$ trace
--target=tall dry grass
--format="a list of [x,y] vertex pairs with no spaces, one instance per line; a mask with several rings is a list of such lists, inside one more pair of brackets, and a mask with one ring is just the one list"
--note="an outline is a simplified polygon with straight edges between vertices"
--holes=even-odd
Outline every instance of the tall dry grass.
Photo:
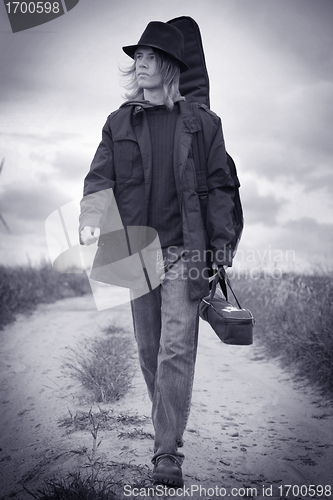
[[34,310],[39,303],[49,303],[63,298],[83,295],[83,294],[92,292],[86,274],[62,274],[54,270],[51,265],[46,262],[42,262],[36,267],[25,265],[12,267],[8,266],[0,265],[0,329],[14,320],[17,314],[22,313],[28,313]]
[[254,334],[256,341],[261,344],[267,357],[279,359],[283,365],[292,368],[298,376],[307,379],[318,386],[322,392],[333,395],[333,277],[331,273],[307,275],[294,274],[290,273],[284,274],[278,279],[263,273],[258,279],[251,279],[244,276],[232,280],[235,290],[241,301],[242,306],[251,310],[256,320]]
[[131,382],[134,374],[133,361],[133,356],[135,352],[135,345],[132,333],[118,326],[111,325],[103,331],[104,335],[100,335],[94,339],[80,340],[80,344],[76,348],[70,349],[66,357],[63,368],[71,376],[78,380],[86,390],[93,402],[112,402],[118,400],[124,396],[131,386]]

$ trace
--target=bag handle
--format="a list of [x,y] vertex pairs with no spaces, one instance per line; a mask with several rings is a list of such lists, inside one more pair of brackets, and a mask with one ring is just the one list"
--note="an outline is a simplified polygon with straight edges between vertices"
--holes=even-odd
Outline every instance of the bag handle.
[[243,309],[242,308],[233,290],[228,276],[223,266],[221,266],[217,271],[213,279],[212,284],[210,295],[210,299],[211,301],[214,297],[216,290],[217,283],[220,281],[220,285],[223,292],[226,298],[226,300],[228,300],[226,282],[232,293],[239,308],[239,309]]

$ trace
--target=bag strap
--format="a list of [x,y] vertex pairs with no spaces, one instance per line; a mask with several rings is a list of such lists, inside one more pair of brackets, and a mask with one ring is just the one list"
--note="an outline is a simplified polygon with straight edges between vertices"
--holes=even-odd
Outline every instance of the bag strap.
[[226,298],[226,300],[228,300],[227,293],[226,282],[232,293],[239,308],[239,309],[243,309],[242,308],[233,290],[228,276],[223,266],[221,266],[216,273],[214,277],[212,282],[212,286],[210,294],[210,299],[211,301],[214,297],[216,290],[217,283],[220,282],[220,285],[223,292]]
[[[200,200],[204,200],[208,197],[208,192],[206,176],[206,161],[204,149],[204,143],[203,136],[201,128],[197,132],[193,134],[193,155],[195,167],[198,186],[197,191]],[[192,110],[199,124],[200,124],[199,114],[198,109],[198,103],[191,103]]]

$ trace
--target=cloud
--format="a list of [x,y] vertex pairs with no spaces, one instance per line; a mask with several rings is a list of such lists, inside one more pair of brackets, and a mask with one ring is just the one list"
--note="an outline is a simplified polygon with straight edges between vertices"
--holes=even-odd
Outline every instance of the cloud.
[[254,121],[253,127],[249,128],[250,118],[247,114],[239,131],[241,140],[234,140],[231,147],[231,154],[234,147],[238,155],[246,160],[247,170],[273,182],[282,178],[287,182],[299,183],[308,191],[319,189],[331,190],[333,186],[333,175],[331,167],[331,159],[333,155],[333,142],[331,138],[331,128],[333,121],[333,83],[320,82],[314,84],[281,89],[280,95],[270,106],[270,113],[265,108],[265,102],[257,101],[258,116]]
[[278,199],[274,196],[270,194],[260,194],[256,181],[249,181],[244,179],[240,193],[244,214],[245,224],[251,224],[260,223],[266,226],[276,226],[278,217],[280,210],[285,203],[284,199]]
[[[324,0],[319,5],[311,0],[283,2],[272,0],[257,0],[249,2],[228,2],[219,8],[212,22],[220,25],[221,29],[214,48],[215,59],[222,62],[218,65],[214,64],[214,58],[210,60],[209,71],[212,77],[212,104],[218,103],[225,128],[226,141],[230,154],[239,156],[246,164],[246,170],[272,181],[283,178],[290,182],[298,182],[308,190],[332,187],[331,160],[333,153],[333,142],[331,138],[333,89],[333,52],[331,48],[333,44],[333,3],[329,0]],[[212,44],[217,30],[212,29],[212,34],[207,37]],[[223,8],[224,16],[219,15]],[[210,43],[208,49],[212,50]]]
[[[317,80],[318,70],[324,78],[330,81],[333,61],[332,44],[333,34],[332,30],[333,18],[333,5],[331,0],[321,0],[320,5],[312,0],[298,0],[277,2],[273,0],[256,0],[249,2],[230,2],[225,5],[221,3],[221,10],[228,11],[228,17],[233,25],[240,28],[242,39],[247,39],[250,45],[255,43],[261,52],[266,54],[268,60],[276,63],[276,69],[283,73],[287,70],[292,79],[303,79]],[[244,44],[245,52],[247,48]]]
[[48,108],[53,115],[63,108],[69,108],[74,112],[82,111],[82,95],[85,95],[84,108],[92,114],[101,106],[105,107],[110,99],[111,87],[117,87],[118,73],[116,53],[121,50],[120,40],[126,23],[129,31],[127,18],[124,14],[122,6],[110,5],[109,0],[99,0],[99,9],[95,9],[95,4],[79,6],[74,11],[47,24],[15,34],[10,33],[9,21],[6,17],[4,5],[0,4],[0,42],[3,49],[0,54],[0,79],[1,91],[0,100],[2,109],[9,113],[18,102],[26,108],[27,103],[34,104],[36,111],[40,112],[42,108]]
[[[52,180],[55,181],[65,183],[77,183],[83,186],[83,181],[85,176],[88,172],[92,158],[81,151],[81,154],[77,154],[71,150],[67,152],[56,152],[54,159],[50,163],[55,171],[52,175]],[[37,155],[32,153],[29,158],[39,164],[45,163],[45,159],[43,155]],[[46,173],[41,172],[38,177],[45,182],[51,177]]]
[[6,190],[0,194],[0,208],[2,213],[13,232],[25,234],[35,231],[36,225],[44,224],[46,218],[56,209],[68,201],[68,196],[65,196],[64,193],[57,189],[52,184],[45,183],[32,184],[28,185],[19,182],[17,185],[6,186]]
[[22,132],[9,131],[2,130],[0,133],[0,138],[3,140],[7,140],[11,141],[15,140],[21,143],[29,144],[33,146],[38,146],[41,144],[51,145],[53,146],[62,143],[66,141],[71,141],[75,140],[78,136],[78,134],[74,132],[73,133],[57,130],[47,133],[35,133],[26,131]]
[[[52,211],[76,197],[76,188],[82,192],[83,180],[100,139],[101,130],[107,115],[121,104],[117,62],[126,60],[120,47],[137,41],[147,23],[153,19],[166,20],[188,12],[200,24],[211,83],[212,109],[222,116],[228,150],[235,159],[242,185],[241,192],[245,220],[244,243],[264,246],[270,241],[277,249],[288,243],[288,247],[314,251],[331,248],[327,234],[331,225],[323,226],[321,220],[329,221],[332,204],[322,192],[333,187],[331,126],[333,93],[332,76],[333,0],[302,0],[255,0],[240,2],[232,0],[208,0],[204,3],[189,0],[151,3],[145,0],[139,4],[131,0],[124,4],[110,5],[110,0],[100,0],[98,10],[94,3],[82,2],[70,13],[49,24],[24,33],[12,34],[4,12],[5,6],[0,4],[0,42],[3,48],[0,55],[3,147],[6,157],[6,166],[0,181],[0,204],[7,221],[16,232],[25,234],[24,247],[34,242],[39,246],[45,219]],[[315,234],[324,245],[317,248],[312,239]],[[130,22],[125,9],[132,11],[134,21]],[[310,218],[318,214],[317,223]]]
[[300,242],[308,241],[305,247],[316,247],[314,248],[324,247],[328,250],[332,251],[333,247],[333,223],[318,223],[315,219],[308,217],[303,217],[303,218],[286,222],[283,227],[298,238]]
[[309,270],[313,271],[318,266],[327,271],[333,269],[333,224],[320,223],[309,217],[304,217],[299,219],[274,226],[267,226],[257,223],[253,223],[245,224],[244,231],[237,254],[236,253],[235,266],[242,267],[255,266],[261,263],[268,267],[274,267],[276,265],[289,271],[301,272],[305,270]]
[[284,234],[283,240],[286,246],[295,249],[299,255],[303,255],[305,259],[315,264],[324,257],[328,263],[333,264],[332,256],[333,254],[333,224],[322,224],[309,217],[305,217],[298,220],[288,222],[282,227]]

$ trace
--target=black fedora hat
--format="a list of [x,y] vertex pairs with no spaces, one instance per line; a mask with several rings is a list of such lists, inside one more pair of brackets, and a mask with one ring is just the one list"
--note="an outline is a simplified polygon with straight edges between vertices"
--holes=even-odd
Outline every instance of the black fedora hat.
[[180,30],[174,26],[160,21],[153,21],[148,24],[139,41],[136,45],[126,46],[122,48],[125,53],[133,59],[135,52],[138,46],[149,46],[164,51],[175,59],[179,65],[181,73],[189,69],[188,65],[182,60],[184,49],[184,37]]

